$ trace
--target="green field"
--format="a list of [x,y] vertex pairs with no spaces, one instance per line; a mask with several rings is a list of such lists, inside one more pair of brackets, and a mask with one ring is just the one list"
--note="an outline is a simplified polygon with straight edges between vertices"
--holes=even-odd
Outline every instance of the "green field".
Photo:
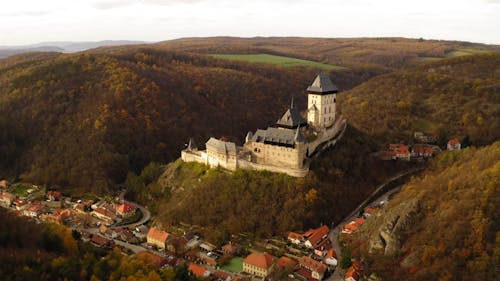
[[467,48],[460,48],[460,49],[447,53],[446,56],[448,58],[454,57],[471,55],[478,54],[488,53],[489,51],[479,49]]
[[318,68],[332,70],[343,70],[348,68],[344,67],[328,64],[307,60],[293,58],[289,57],[281,56],[266,54],[211,54],[210,56],[221,59],[236,60],[255,63],[264,63],[278,65],[285,67],[305,66]]
[[223,269],[234,273],[241,272],[243,269],[243,258],[239,257],[234,257],[236,258],[231,259],[229,263],[226,265],[221,268]]

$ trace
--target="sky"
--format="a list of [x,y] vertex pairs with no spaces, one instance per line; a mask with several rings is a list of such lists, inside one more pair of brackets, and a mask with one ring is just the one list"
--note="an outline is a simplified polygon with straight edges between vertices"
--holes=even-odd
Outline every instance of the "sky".
[[467,41],[491,44],[500,44],[500,0],[315,0],[132,0],[0,0],[0,45],[20,45],[51,41],[139,40],[152,42],[187,37],[232,36],[246,37],[265,36],[337,37],[400,37]]

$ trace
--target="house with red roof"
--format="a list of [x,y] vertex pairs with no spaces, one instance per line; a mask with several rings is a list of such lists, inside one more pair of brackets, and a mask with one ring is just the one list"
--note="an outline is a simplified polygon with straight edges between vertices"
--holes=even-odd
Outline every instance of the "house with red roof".
[[40,216],[45,210],[46,209],[44,205],[39,202],[34,202],[36,203],[28,204],[28,205],[23,211],[23,215],[34,218]]
[[332,244],[330,239],[323,239],[323,240],[318,243],[318,244],[314,249],[314,254],[320,258],[323,258],[326,254],[328,250],[332,248]]
[[311,272],[311,277],[317,280],[322,280],[327,270],[327,266],[321,262],[315,260],[307,256],[303,256],[300,260],[299,263],[301,268],[305,269]]
[[304,245],[309,248],[313,248],[313,249],[320,244],[323,240],[327,238],[328,235],[330,230],[329,229],[326,225],[324,225],[306,234],[310,234],[306,239]]
[[298,263],[297,261],[291,258],[284,256],[282,256],[277,260],[276,265],[277,268],[287,271],[292,271],[297,267]]
[[289,232],[287,239],[292,243],[297,245],[301,245],[302,244],[304,240],[304,236],[301,234],[294,232]]
[[92,234],[90,241],[95,245],[102,248],[109,248],[109,249],[114,247],[114,241],[98,234]]
[[119,215],[125,218],[125,217],[129,217],[134,215],[136,213],[137,209],[135,206],[127,203],[122,203],[124,204],[121,204],[116,207],[116,211],[118,214]]
[[447,144],[447,150],[452,151],[456,150],[460,150],[461,148],[461,143],[457,140],[459,139],[453,138],[455,139],[450,139]]
[[8,192],[5,191],[0,194],[0,205],[4,207],[9,207],[16,198],[16,196]]
[[223,271],[218,270],[212,274],[217,280],[226,281],[230,281],[232,280],[231,276],[227,273]]
[[243,271],[252,275],[263,278],[270,274],[272,270],[274,263],[274,256],[267,253],[257,253],[253,252],[244,259],[243,264]]
[[16,210],[21,211],[28,207],[29,202],[23,199],[18,198],[11,202],[15,207]]
[[206,268],[200,265],[194,263],[190,263],[192,264],[189,264],[188,269],[190,271],[196,276],[200,278],[208,277],[210,275],[210,271]]
[[5,188],[9,186],[10,184],[11,183],[7,180],[3,179],[4,180],[0,180],[0,188]]
[[345,281],[357,281],[359,279],[359,275],[357,271],[351,266],[346,272],[344,278]]
[[232,255],[236,253],[238,249],[237,247],[230,242],[228,243],[222,247],[222,252],[226,255]]
[[408,145],[400,144],[389,144],[389,150],[392,154],[392,159],[397,160],[397,159],[401,160],[410,161],[411,157],[410,149]]
[[46,195],[48,200],[53,201],[57,201],[61,199],[62,195],[62,193],[58,191],[48,191]]
[[112,212],[107,209],[99,207],[96,207],[91,213],[93,216],[104,221],[109,224],[112,224],[116,218],[116,215]]
[[338,263],[336,254],[333,248],[329,250],[328,251],[324,258],[324,263],[328,265],[329,266],[337,266],[337,262]]
[[147,243],[147,244],[155,246],[161,249],[165,249],[166,247],[166,242],[169,236],[167,232],[160,230],[159,229],[155,227],[151,227],[148,232],[147,237],[146,235]]
[[365,222],[365,219],[363,218],[356,218],[356,219],[345,225],[342,230],[341,233],[350,234],[357,231],[361,225]]

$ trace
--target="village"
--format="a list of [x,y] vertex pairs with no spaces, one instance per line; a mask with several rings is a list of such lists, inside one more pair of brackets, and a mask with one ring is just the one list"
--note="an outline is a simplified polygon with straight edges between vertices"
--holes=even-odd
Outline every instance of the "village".
[[[148,210],[132,202],[128,202],[123,199],[123,192],[114,198],[81,198],[75,199],[65,196],[59,191],[47,190],[42,187],[25,183],[12,183],[4,179],[0,183],[0,205],[11,210],[14,214],[25,217],[39,223],[54,223],[64,225],[78,233],[81,240],[104,250],[121,249],[125,255],[147,256],[157,268],[186,265],[194,275],[207,280],[321,280],[328,278],[338,265],[338,257],[333,247],[329,227],[325,225],[307,231],[303,233],[291,232],[285,237],[277,237],[260,241],[243,234],[231,235],[231,239],[219,247],[203,239],[202,235],[191,226],[185,225],[174,227],[151,226]],[[366,217],[376,212],[378,207],[365,209],[362,216],[343,226],[341,234],[346,235],[356,232]],[[349,281],[357,280],[361,270],[361,264],[353,259],[345,277]]]

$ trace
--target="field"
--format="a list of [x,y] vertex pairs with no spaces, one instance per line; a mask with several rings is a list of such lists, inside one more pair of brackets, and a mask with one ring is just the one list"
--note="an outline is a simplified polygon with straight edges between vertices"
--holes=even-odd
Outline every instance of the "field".
[[238,257],[231,259],[229,263],[221,268],[223,269],[232,272],[241,272],[243,269],[243,264],[242,266],[243,260],[243,259],[239,257]]
[[447,53],[446,57],[449,58],[454,57],[471,55],[487,53],[489,52],[488,50],[484,50],[471,48],[459,48],[458,50]]
[[342,70],[347,68],[339,66],[312,61],[308,60],[298,59],[289,57],[272,55],[268,54],[211,54],[210,56],[217,58],[223,59],[244,61],[248,62],[257,63],[263,63],[279,65],[284,67],[288,67],[305,66],[318,68],[330,70]]

